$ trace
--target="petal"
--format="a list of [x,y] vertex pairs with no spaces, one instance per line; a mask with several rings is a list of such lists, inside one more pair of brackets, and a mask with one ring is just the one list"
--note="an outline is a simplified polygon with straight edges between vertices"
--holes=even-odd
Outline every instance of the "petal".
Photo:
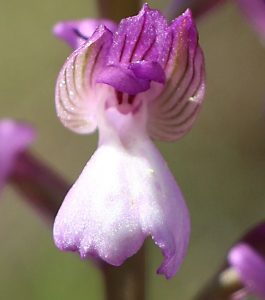
[[55,36],[69,44],[74,50],[81,46],[84,42],[90,38],[97,28],[101,25],[103,25],[111,31],[113,32],[117,29],[117,24],[110,20],[102,19],[85,19],[81,20],[73,20],[61,22],[57,23],[53,28],[53,32]]
[[165,45],[167,41],[165,37],[168,29],[166,20],[159,11],[150,9],[148,5],[144,4],[142,9],[137,16],[127,18],[122,20],[118,27],[118,28],[114,35],[114,39],[112,47],[110,51],[108,62],[110,65],[119,64],[127,65],[132,62],[143,60],[156,61],[162,64],[163,60],[166,56],[165,49]]
[[140,203],[140,211],[142,226],[145,233],[150,234],[157,245],[159,246],[163,253],[164,259],[158,270],[158,274],[163,274],[168,279],[175,275],[179,268],[183,260],[187,250],[190,232],[190,224],[189,213],[182,195],[177,185],[175,180],[162,157],[155,147],[151,144],[146,153],[150,162],[149,171],[153,186],[148,195],[147,200]]
[[121,92],[126,93],[130,95],[134,95],[141,92],[145,91],[150,88],[150,85],[149,80],[141,79],[136,77],[133,71],[126,69],[113,65],[114,66],[109,66],[105,68],[104,69],[97,77],[97,82],[107,84],[111,86],[117,90]]
[[241,238],[240,242],[246,243],[248,244],[258,252],[265,257],[265,242],[264,244],[265,236],[265,223],[263,222],[262,222],[254,227],[249,231]]
[[56,85],[56,98],[55,96],[57,114],[63,124],[68,128],[80,134],[89,133],[93,132],[97,128],[96,117],[96,112],[98,104],[98,97],[102,96],[107,86],[100,86],[96,87],[97,84],[95,79],[105,64],[106,56],[112,41],[112,34],[109,30],[102,26],[101,26],[86,43],[79,48],[68,58],[61,71],[58,77]]
[[247,288],[254,294],[259,295],[263,300],[265,297],[265,259],[252,248],[248,245],[244,243],[240,243],[231,249],[228,256],[228,259],[230,263],[237,271],[241,279]]
[[205,74],[203,53],[198,44],[198,37],[196,28],[189,10],[172,22],[170,27],[171,31],[170,43],[171,43],[170,51],[165,65],[166,81],[165,86],[148,91],[144,97],[151,99],[150,104],[150,114],[148,124],[148,131],[153,138],[168,141],[174,141],[178,139],[190,129],[198,115],[205,92]]
[[245,15],[252,26],[257,32],[263,40],[264,42],[265,40],[265,1],[263,0],[250,0],[252,1],[246,0],[237,0],[237,2],[239,6]]
[[17,155],[25,150],[33,141],[35,137],[35,133],[34,129],[30,126],[20,122],[16,122],[10,119],[2,119],[0,122],[0,190],[4,183],[4,182],[11,172],[15,162]]
[[142,61],[134,62],[129,65],[129,69],[133,71],[136,77],[147,80],[150,80],[155,81],[160,83],[164,83],[165,81],[165,75],[164,71],[161,66],[158,62],[150,61],[146,61]]
[[[54,226],[54,239],[57,246],[62,250],[78,251],[82,258],[92,257],[98,257],[113,265],[119,266],[129,257],[136,253],[142,245],[147,236],[151,236],[163,252],[164,260],[158,271],[169,279],[175,274],[180,266],[186,252],[189,238],[190,227],[188,211],[180,191],[174,179],[165,162],[151,141],[141,133],[129,138],[128,142],[111,139],[106,139],[96,151],[67,195],[57,215]],[[124,116],[128,121],[131,115]],[[129,135],[125,135],[126,140]]]

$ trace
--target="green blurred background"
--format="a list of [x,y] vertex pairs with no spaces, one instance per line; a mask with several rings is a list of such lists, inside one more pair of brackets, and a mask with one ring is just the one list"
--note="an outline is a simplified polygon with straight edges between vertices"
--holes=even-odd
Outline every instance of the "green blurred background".
[[[206,102],[196,125],[186,137],[174,144],[159,144],[159,148],[167,160],[184,194],[190,210],[192,219],[192,235],[188,254],[181,270],[174,279],[167,281],[162,277],[156,275],[155,271],[161,260],[161,255],[154,245],[148,241],[148,300],[169,299],[189,300],[212,274],[222,261],[228,248],[247,227],[264,218],[265,212],[265,83],[265,50],[234,4],[229,3],[198,22],[200,38],[206,57],[208,83]],[[0,35],[1,39],[0,80],[1,117],[8,116],[31,122],[39,130],[39,138],[33,147],[33,151],[72,181],[76,178],[96,147],[96,136],[79,136],[70,132],[59,123],[54,112],[54,88],[56,76],[70,50],[67,46],[53,37],[51,33],[52,26],[59,20],[97,16],[96,2],[87,0],[68,1],[58,0],[35,1],[31,0],[2,0],[0,12]],[[18,195],[8,187],[2,195],[0,213],[0,299],[32,299],[37,300],[52,299],[93,299],[103,300],[103,292],[100,274],[92,264],[83,262],[76,255],[60,253],[53,244],[51,231],[29,207],[23,203]],[[162,8],[166,1],[149,1],[155,7]]]

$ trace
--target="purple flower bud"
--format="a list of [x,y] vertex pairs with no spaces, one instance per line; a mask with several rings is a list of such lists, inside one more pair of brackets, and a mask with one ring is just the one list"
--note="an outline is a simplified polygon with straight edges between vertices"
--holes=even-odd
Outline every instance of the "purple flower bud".
[[11,183],[15,189],[17,189],[27,202],[32,206],[51,223],[54,219],[60,205],[62,197],[64,197],[70,186],[59,176],[44,164],[30,154],[27,148],[31,145],[35,138],[35,130],[30,126],[24,123],[15,121],[10,119],[5,119],[0,121],[0,192],[6,182]]
[[115,31],[117,26],[113,21],[101,19],[102,20],[94,19],[85,19],[81,20],[72,20],[58,23],[54,26],[53,31],[54,35],[68,43],[74,50],[79,47],[90,38],[96,29],[99,25],[103,25],[111,31]]
[[240,278],[246,288],[249,292],[261,297],[261,299],[265,299],[265,223],[262,223],[253,229],[244,236],[230,251],[228,255],[228,260],[231,266],[237,271]]
[[24,152],[33,141],[35,137],[35,132],[33,128],[28,125],[24,124],[25,123],[16,122],[10,119],[2,119],[0,122],[0,189],[2,188],[5,182],[12,172],[16,162],[17,158],[20,153]]
[[205,91],[205,77],[203,53],[198,43],[197,31],[189,10],[169,24],[158,10],[151,10],[146,3],[137,16],[123,19],[114,33],[103,26],[99,26],[86,42],[72,53],[65,63],[59,75],[56,87],[56,107],[58,116],[64,125],[77,133],[86,134],[99,129],[99,143],[98,148],[67,195],[57,215],[54,226],[54,241],[61,250],[78,251],[82,258],[97,257],[113,265],[119,266],[129,257],[136,253],[146,238],[150,235],[163,252],[164,260],[157,272],[170,278],[178,271],[187,249],[190,229],[189,214],[183,197],[166,163],[152,142],[153,138],[168,141],[176,141],[191,128],[199,112]]

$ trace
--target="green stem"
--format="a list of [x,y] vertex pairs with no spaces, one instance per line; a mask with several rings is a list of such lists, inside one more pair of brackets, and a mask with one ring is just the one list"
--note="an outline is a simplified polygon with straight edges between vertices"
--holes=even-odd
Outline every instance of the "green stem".
[[113,267],[104,263],[103,270],[103,274],[105,282],[106,292],[106,300],[145,300],[145,250],[143,246],[142,249],[135,255],[129,259],[120,267]]
[[111,19],[117,22],[118,22],[123,18],[130,16],[135,15],[139,12],[141,1],[137,0],[107,0],[99,0],[97,1],[98,5],[98,8],[100,13],[100,17]]

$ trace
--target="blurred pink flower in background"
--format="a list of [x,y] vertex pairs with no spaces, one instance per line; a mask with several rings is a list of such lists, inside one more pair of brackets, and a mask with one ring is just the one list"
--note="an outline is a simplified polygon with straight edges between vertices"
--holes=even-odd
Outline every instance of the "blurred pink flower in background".
[[248,232],[230,251],[228,255],[228,260],[230,264],[237,272],[248,293],[253,294],[265,299],[265,223],[262,223],[257,226]]
[[62,22],[57,23],[54,27],[53,30],[54,35],[61,39],[65,41],[74,49],[80,47],[84,42],[86,40],[91,36],[99,25],[103,25],[108,28],[112,32],[116,30],[117,24],[111,20],[97,19],[85,19],[81,20],[74,20]]
[[18,156],[23,152],[31,145],[35,138],[35,132],[33,128],[29,125],[25,123],[15,121],[11,119],[2,119],[0,122],[0,189],[2,189],[7,179],[11,174],[15,166]]

